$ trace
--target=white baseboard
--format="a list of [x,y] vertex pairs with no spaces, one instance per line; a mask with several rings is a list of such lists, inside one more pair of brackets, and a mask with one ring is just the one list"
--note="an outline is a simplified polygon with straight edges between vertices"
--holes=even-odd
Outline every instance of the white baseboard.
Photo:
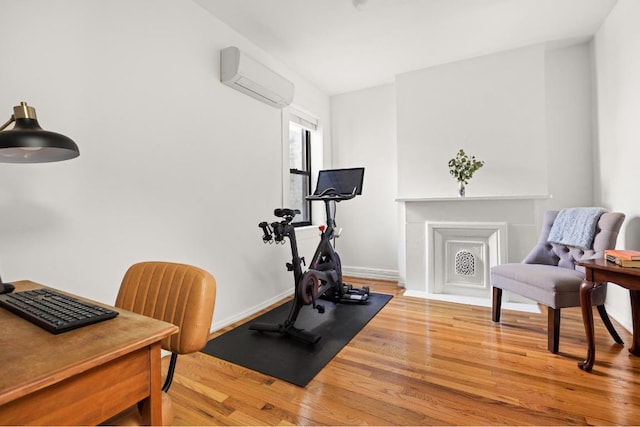
[[368,268],[362,267],[342,266],[342,272],[344,276],[347,276],[360,278],[380,280],[391,281],[399,281],[399,275],[397,271],[392,270],[388,270]]
[[[275,303],[293,295],[293,289],[290,289],[264,302],[227,318],[219,320],[214,316],[214,321],[211,328],[212,333],[228,326],[244,319],[270,306]],[[355,267],[349,267],[343,266],[343,275],[360,278],[381,280],[394,281],[398,280],[398,271]]]
[[611,313],[607,311],[608,314],[610,318],[611,318],[620,324],[627,332],[632,333],[633,333],[633,326],[631,322],[625,317],[615,315],[617,314],[615,313]]
[[[211,328],[211,332],[217,331],[242,320],[286,298],[292,296],[293,290],[291,289],[273,297],[266,301],[227,318],[219,320],[214,317],[214,321]],[[457,303],[489,307],[491,306],[491,301],[487,299],[452,295],[436,294],[430,294],[426,292],[407,290],[403,295],[409,297],[414,297],[452,302]],[[397,271],[356,267],[343,267],[343,275],[352,277],[377,280],[398,281],[399,276]],[[536,313],[540,312],[537,304],[516,303],[502,302],[502,309]],[[626,328],[626,325],[621,325]]]
[[294,294],[292,288],[266,301],[234,315],[230,317],[220,320],[215,319],[215,313],[214,316],[214,321],[211,328],[211,332],[214,332],[244,319],[276,303]]

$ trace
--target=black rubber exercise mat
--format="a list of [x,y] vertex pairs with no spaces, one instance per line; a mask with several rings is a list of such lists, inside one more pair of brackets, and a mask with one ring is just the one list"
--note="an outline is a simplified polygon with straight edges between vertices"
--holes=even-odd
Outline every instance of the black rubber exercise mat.
[[325,307],[325,313],[319,313],[310,306],[306,306],[301,309],[295,326],[322,336],[316,344],[310,344],[276,333],[250,330],[249,326],[254,322],[269,323],[283,323],[291,310],[292,301],[283,304],[251,321],[241,325],[210,341],[202,351],[207,354],[288,382],[303,387],[307,385],[315,376],[392,298],[392,295],[371,293],[366,304],[342,303],[335,303],[323,300],[319,302]]

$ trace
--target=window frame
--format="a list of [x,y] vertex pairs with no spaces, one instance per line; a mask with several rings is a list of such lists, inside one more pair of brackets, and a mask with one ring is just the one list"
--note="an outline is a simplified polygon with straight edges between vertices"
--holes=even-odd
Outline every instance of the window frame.
[[[302,136],[302,159],[306,170],[304,170],[293,168],[289,168],[289,176],[293,175],[306,176],[307,180],[307,184],[306,193],[303,197],[303,201],[306,206],[306,211],[308,214],[308,218],[305,218],[301,221],[293,221],[291,224],[295,227],[309,226],[312,225],[313,218],[311,201],[307,200],[305,196],[312,195],[312,169],[311,146],[311,131],[305,127],[300,125],[293,120],[289,120],[289,127],[294,125],[300,128]],[[291,187],[289,190],[289,194],[291,194]],[[291,145],[291,141],[289,141],[289,146]]]

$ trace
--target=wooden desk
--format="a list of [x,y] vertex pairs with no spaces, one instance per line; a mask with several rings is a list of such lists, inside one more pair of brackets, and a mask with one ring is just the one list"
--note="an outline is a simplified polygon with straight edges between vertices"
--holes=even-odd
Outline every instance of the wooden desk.
[[[95,425],[103,421],[140,401],[145,401],[144,420],[152,425],[161,425],[161,340],[177,332],[177,326],[133,313],[118,308],[119,317],[57,335],[52,334],[0,307],[0,370],[0,425]],[[16,292],[44,286],[28,281],[14,282]]]
[[579,367],[588,372],[592,369],[595,359],[595,352],[594,331],[591,292],[597,287],[606,282],[612,282],[630,290],[631,310],[632,308],[633,341],[629,352],[640,357],[640,268],[626,268],[601,259],[577,262],[577,264],[585,268],[585,280],[581,283],[580,294],[581,307],[588,347],[587,358],[583,361],[578,363]]

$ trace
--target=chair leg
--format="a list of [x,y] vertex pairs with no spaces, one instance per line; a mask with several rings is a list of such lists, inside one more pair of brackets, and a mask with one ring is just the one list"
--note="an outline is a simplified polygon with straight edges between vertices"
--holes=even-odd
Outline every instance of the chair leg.
[[559,347],[560,319],[561,310],[550,307],[547,307],[548,319],[548,350],[553,353],[558,353]]
[[171,355],[170,361],[166,378],[164,383],[162,387],[162,391],[167,393],[172,383],[173,378],[178,355],[177,353],[172,352]]
[[495,322],[500,322],[501,307],[502,289],[494,287],[493,288],[492,311],[492,320]]
[[600,316],[609,333],[616,343],[621,344],[625,344],[621,338],[618,334],[610,320],[610,319],[607,313],[604,305],[598,305],[597,308]]

